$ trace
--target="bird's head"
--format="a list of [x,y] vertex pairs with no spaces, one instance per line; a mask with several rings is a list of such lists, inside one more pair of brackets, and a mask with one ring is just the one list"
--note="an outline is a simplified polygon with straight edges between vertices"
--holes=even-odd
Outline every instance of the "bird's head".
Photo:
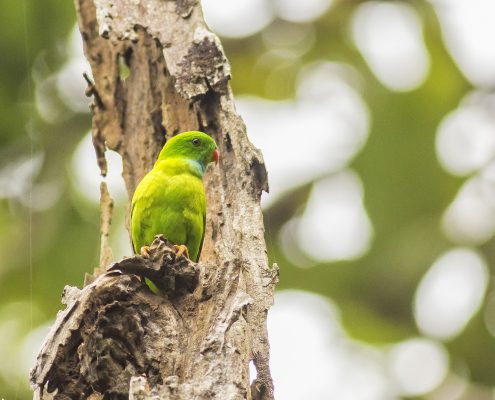
[[217,163],[219,158],[219,153],[217,145],[213,138],[203,132],[197,131],[188,131],[177,135],[168,140],[159,155],[158,161],[171,157],[182,157],[192,161],[198,162],[204,171],[209,163],[213,161]]

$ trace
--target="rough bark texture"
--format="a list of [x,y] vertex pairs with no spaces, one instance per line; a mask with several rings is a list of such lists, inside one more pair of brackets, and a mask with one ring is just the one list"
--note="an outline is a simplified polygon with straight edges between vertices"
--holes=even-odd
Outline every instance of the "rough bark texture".
[[[93,96],[93,140],[102,174],[106,174],[105,148],[117,151],[123,158],[123,175],[130,197],[139,181],[151,167],[166,139],[181,131],[197,129],[207,132],[216,139],[221,155],[219,168],[209,168],[205,177],[207,196],[207,228],[200,265],[176,258],[162,239],[156,238],[148,261],[136,256],[115,264],[83,289],[66,288],[63,301],[68,307],[61,312],[40,353],[30,378],[37,398],[45,399],[102,398],[163,399],[273,399],[273,386],[269,369],[269,349],[266,326],[267,312],[272,303],[274,286],[278,277],[278,268],[268,266],[261,209],[259,203],[262,191],[267,189],[267,177],[261,153],[248,141],[245,126],[235,110],[232,94],[229,86],[230,70],[218,38],[206,28],[198,1],[192,0],[75,0],[79,24],[87,57],[91,65],[94,80],[89,79],[87,94]],[[138,276],[160,277],[162,296],[151,294]],[[248,364],[252,359],[257,370],[257,379],[250,385]],[[101,238],[107,238],[109,218],[104,217]],[[124,80],[122,64],[128,66],[129,74]],[[102,200],[102,210],[109,207],[109,199]]]

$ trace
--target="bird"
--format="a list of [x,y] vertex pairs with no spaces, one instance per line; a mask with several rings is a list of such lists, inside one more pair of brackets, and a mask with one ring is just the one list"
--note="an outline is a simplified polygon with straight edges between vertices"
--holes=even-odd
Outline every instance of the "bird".
[[174,245],[177,256],[183,255],[195,262],[199,261],[205,233],[206,217],[206,199],[203,182],[203,177],[209,163],[214,162],[218,165],[219,155],[218,146],[212,137],[200,131],[187,131],[176,135],[167,141],[163,147],[153,167],[138,184],[132,198],[131,209],[131,236],[134,253],[145,257],[149,256],[149,246],[156,235],[161,234]]

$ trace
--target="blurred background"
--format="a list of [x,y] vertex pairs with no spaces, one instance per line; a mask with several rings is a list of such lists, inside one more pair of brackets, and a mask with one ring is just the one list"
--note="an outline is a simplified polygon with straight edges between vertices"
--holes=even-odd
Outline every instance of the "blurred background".
[[[491,0],[371,1],[349,0],[203,0],[205,19],[222,40],[233,71],[232,83],[239,111],[246,121],[251,141],[263,150],[270,178],[270,193],[262,196],[270,261],[279,263],[281,275],[274,306],[269,315],[272,371],[278,399],[388,400],[393,399],[462,400],[494,399],[495,378],[495,292],[492,280],[495,239],[495,3]],[[2,4],[0,50],[0,399],[30,399],[27,374],[60,305],[60,294],[65,284],[81,286],[84,274],[97,265],[99,248],[99,176],[89,135],[90,119],[82,73],[91,71],[84,59],[72,2],[26,0]],[[131,252],[123,222],[126,198],[118,155],[110,153],[109,187],[117,203],[111,240],[116,259]]]

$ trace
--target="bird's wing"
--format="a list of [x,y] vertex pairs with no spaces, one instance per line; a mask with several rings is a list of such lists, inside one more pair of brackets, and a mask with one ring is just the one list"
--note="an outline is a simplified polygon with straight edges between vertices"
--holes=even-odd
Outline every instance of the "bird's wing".
[[134,234],[133,219],[133,215],[135,211],[137,202],[136,200],[136,196],[133,196],[132,202],[131,205],[130,218],[131,244],[135,254],[139,254],[140,249],[137,248],[137,236],[136,238]]
[[131,242],[135,253],[139,254],[140,246],[145,244],[140,242],[139,235],[138,233],[145,229],[142,219],[142,213],[151,200],[152,196],[152,191],[149,189],[153,182],[152,176],[148,173],[137,186],[132,199],[130,217]]
[[198,262],[200,257],[203,245],[205,235],[206,227],[206,214],[207,213],[203,212],[203,230],[201,239],[200,243],[197,257],[195,261]]
[[131,234],[130,236],[131,240],[131,244],[132,248],[136,254],[135,242],[134,244],[134,242],[132,232],[132,217],[134,209],[135,204],[133,200],[131,204],[130,219],[130,228]]

